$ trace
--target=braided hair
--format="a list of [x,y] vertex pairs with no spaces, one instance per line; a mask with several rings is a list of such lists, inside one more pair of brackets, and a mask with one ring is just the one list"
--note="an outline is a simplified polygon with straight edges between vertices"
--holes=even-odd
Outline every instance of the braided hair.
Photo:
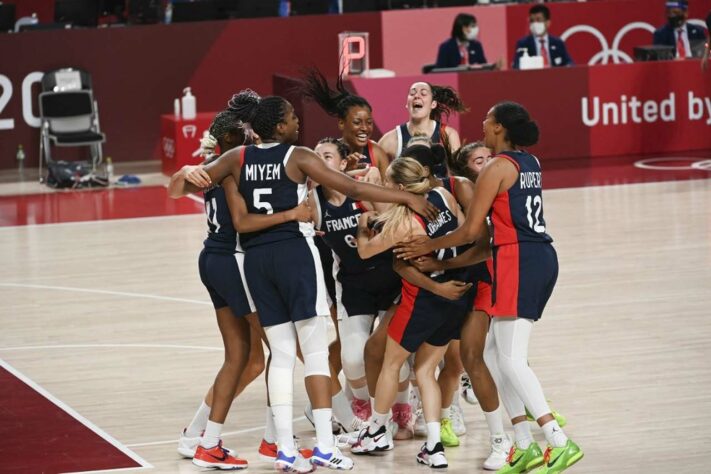
[[219,145],[222,152],[226,151],[226,145],[224,142],[224,137],[227,133],[235,137],[234,143],[239,144],[245,143],[247,137],[242,122],[237,115],[233,111],[225,110],[218,113],[213,120],[208,130],[201,140],[200,156],[206,157],[215,154],[215,148]]
[[532,120],[528,111],[520,104],[514,102],[506,101],[498,103],[494,106],[493,113],[495,120],[503,126],[506,130],[505,139],[513,145],[525,147],[535,145],[538,141],[540,133],[536,122]]
[[327,114],[340,119],[345,119],[350,108],[355,107],[362,107],[368,109],[372,113],[372,108],[366,99],[350,92],[343,84],[343,76],[339,75],[335,85],[335,90],[331,89],[325,76],[316,68],[312,68],[306,72],[305,77],[302,79],[297,87],[297,91],[305,97],[317,103]]
[[432,91],[433,100],[437,102],[437,106],[430,114],[430,119],[438,121],[441,121],[442,116],[448,117],[453,112],[462,113],[469,110],[457,93],[452,87],[435,85],[427,83]]
[[323,144],[331,144],[335,146],[340,157],[342,161],[343,160],[347,159],[349,152],[347,145],[341,141],[335,138],[331,137],[327,137],[320,140],[317,144],[317,146]]
[[277,96],[273,96],[261,97],[253,91],[249,89],[245,89],[232,97],[228,103],[227,111],[231,111],[238,115],[243,122],[249,123],[256,134],[263,139],[273,139],[274,137],[277,125],[284,122],[286,118],[287,102],[283,97]]

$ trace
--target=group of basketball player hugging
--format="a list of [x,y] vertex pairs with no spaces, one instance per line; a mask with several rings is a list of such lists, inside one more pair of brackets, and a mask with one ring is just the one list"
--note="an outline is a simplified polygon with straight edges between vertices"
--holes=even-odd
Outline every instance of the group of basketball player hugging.
[[[534,320],[538,320],[558,278],[557,258],[543,220],[540,162],[524,150],[538,141],[539,128],[522,105],[503,101],[492,107],[483,123],[484,141],[462,145],[457,131],[443,122],[450,113],[467,111],[454,89],[421,82],[413,83],[406,97],[408,121],[385,134],[378,143],[371,140],[373,129],[372,108],[367,100],[350,92],[339,78],[334,87],[315,69],[303,76],[298,92],[337,119],[342,137],[321,139],[314,149],[292,145],[298,140],[299,122],[292,105],[280,96],[261,97],[249,89],[233,95],[226,110],[218,113],[202,142],[205,163],[184,167],[171,178],[169,193],[173,198],[203,192],[209,230],[199,261],[200,276],[212,299],[225,349],[225,361],[191,423],[180,435],[178,452],[198,466],[222,469],[245,469],[249,463],[222,445],[221,430],[232,401],[267,367],[266,425],[258,456],[284,472],[312,472],[317,466],[349,470],[355,463],[340,450],[348,446],[352,454],[373,455],[394,449],[394,441],[426,436],[415,461],[433,468],[448,467],[444,447],[456,447],[466,432],[458,397],[482,407],[490,435],[491,451],[482,468],[500,473],[560,473],[582,458],[583,452],[561,429],[566,419],[550,409],[539,382],[528,363],[528,344]],[[293,377],[296,360],[302,360],[309,403],[304,412],[316,429],[314,449],[298,448],[293,432]],[[529,422],[538,422],[548,444],[544,452],[533,438]],[[505,432],[499,395],[513,426],[513,439]],[[329,342],[327,316],[334,320],[338,338]],[[265,365],[262,341],[270,351]],[[342,369],[346,383],[342,388],[338,376]]]

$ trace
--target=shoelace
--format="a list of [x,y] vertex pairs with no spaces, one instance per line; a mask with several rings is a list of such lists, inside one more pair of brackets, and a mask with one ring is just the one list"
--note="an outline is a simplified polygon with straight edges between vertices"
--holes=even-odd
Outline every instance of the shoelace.
[[512,446],[510,449],[507,457],[506,460],[507,463],[511,463],[513,460],[516,448],[514,447],[516,446]]
[[552,449],[549,445],[546,450],[544,454],[544,462],[547,464],[550,460]]

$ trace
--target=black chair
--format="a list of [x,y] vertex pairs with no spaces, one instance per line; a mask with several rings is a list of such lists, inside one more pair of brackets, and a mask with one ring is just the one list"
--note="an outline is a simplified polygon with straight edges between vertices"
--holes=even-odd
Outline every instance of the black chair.
[[343,13],[365,12],[370,11],[377,11],[383,9],[382,6],[383,0],[343,0]]
[[6,4],[2,3],[4,4],[0,4],[0,33],[10,31],[14,29],[16,19],[15,6],[14,4]]
[[261,0],[257,1],[251,0],[236,0],[235,3],[230,12],[230,18],[250,18],[273,17],[279,16],[279,8],[280,0]]
[[97,26],[99,14],[99,3],[95,0],[55,0],[55,23],[62,24],[69,23],[76,26],[93,27]]
[[40,143],[40,181],[44,179],[42,171],[43,164],[52,165],[51,146],[66,147],[90,147],[91,157],[91,169],[93,174],[103,159],[102,145],[106,138],[100,130],[97,105],[94,99],[90,75],[85,71],[69,68],[47,72],[41,81],[42,91],[39,96],[39,107],[41,124]]
[[633,50],[635,61],[646,61],[669,60],[675,59],[676,51],[675,46],[657,45],[648,45],[646,46],[635,46]]
[[302,15],[326,14],[329,12],[330,2],[329,0],[291,0],[291,16]]
[[218,17],[218,8],[216,3],[211,0],[200,0],[196,1],[174,1],[173,4],[172,22],[176,23],[181,22],[203,21],[216,20]]

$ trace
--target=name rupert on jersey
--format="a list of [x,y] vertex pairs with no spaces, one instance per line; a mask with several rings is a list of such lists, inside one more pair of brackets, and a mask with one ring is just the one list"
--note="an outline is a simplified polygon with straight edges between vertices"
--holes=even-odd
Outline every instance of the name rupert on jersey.
[[279,180],[281,167],[280,164],[249,164],[245,165],[245,179],[249,181],[258,181]]
[[520,175],[520,189],[541,188],[541,172],[521,172]]

